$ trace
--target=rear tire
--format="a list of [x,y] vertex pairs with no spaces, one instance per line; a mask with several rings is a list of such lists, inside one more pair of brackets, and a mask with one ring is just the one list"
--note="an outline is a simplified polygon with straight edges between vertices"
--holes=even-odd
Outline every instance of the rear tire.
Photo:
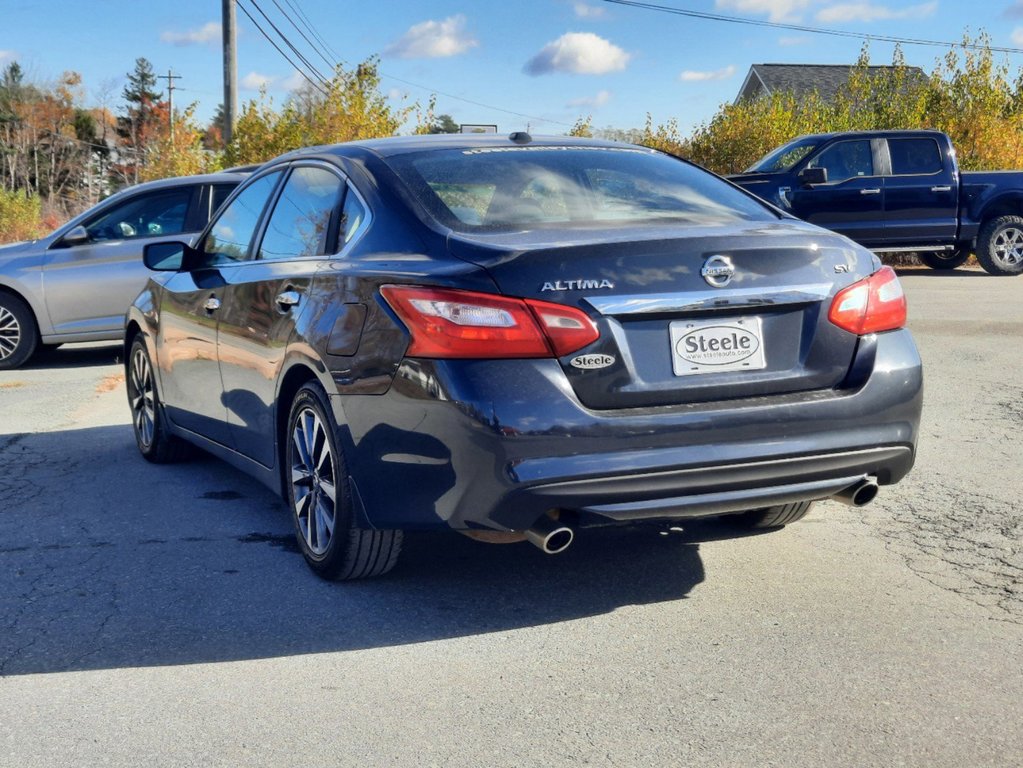
[[1007,215],[994,218],[984,223],[978,233],[976,254],[979,262],[987,273],[998,276],[1013,276],[1023,273],[1023,217],[1011,215]]
[[970,251],[966,247],[955,251],[933,252],[921,252],[917,253],[918,259],[925,265],[933,269],[941,271],[948,271],[953,270],[965,263],[968,259],[970,255]]
[[0,290],[0,371],[18,368],[29,360],[35,351],[39,341],[38,327],[31,309],[20,297]]
[[806,516],[813,506],[814,501],[806,501],[789,504],[780,505],[752,511],[736,516],[735,522],[744,527],[751,529],[762,529],[782,527],[795,522]]
[[186,443],[169,434],[165,424],[152,364],[143,337],[138,334],[133,341],[126,367],[126,389],[131,410],[134,436],[141,455],[148,461],[159,464],[176,462],[186,457],[191,450]]
[[335,424],[326,396],[316,384],[307,384],[298,391],[292,404],[289,418],[284,461],[286,498],[292,513],[298,545],[309,567],[320,577],[330,580],[349,580],[387,574],[396,564],[403,540],[402,530],[365,530],[354,528],[351,488],[344,458],[339,448]]

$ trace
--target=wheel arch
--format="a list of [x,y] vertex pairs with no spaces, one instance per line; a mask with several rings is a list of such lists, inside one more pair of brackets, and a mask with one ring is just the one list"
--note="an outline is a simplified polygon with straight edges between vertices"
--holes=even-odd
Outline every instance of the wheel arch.
[[1023,216],[1023,192],[1009,192],[987,201],[979,211],[975,217],[981,227],[992,219],[1002,216],[1008,215]]

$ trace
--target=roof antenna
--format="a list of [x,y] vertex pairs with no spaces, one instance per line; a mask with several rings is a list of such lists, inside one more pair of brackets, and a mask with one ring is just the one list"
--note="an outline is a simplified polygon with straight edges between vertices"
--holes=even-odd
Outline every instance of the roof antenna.
[[518,131],[520,132],[514,132],[510,134],[509,139],[516,144],[526,144],[532,141],[530,133]]

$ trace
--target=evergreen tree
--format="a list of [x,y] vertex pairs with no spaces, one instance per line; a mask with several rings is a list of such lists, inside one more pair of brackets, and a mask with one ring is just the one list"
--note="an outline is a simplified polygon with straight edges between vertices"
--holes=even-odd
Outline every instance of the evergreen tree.
[[136,59],[134,70],[127,75],[127,83],[122,94],[125,104],[125,112],[117,118],[117,133],[121,137],[125,156],[120,170],[126,181],[136,183],[139,179],[139,168],[145,164],[145,149],[158,135],[160,119],[158,113],[166,108],[161,100],[162,92],[155,90],[157,80],[151,63],[145,57],[140,57]]

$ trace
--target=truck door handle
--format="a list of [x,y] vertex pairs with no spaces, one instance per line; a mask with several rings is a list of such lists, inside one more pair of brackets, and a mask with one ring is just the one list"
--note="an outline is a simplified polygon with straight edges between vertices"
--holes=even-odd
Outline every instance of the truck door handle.
[[935,186],[931,187],[931,192],[951,192],[952,187],[948,185],[943,186]]
[[881,194],[881,188],[870,188],[868,189],[861,189],[860,192],[861,195],[866,195]]
[[291,290],[287,290],[277,295],[276,300],[277,305],[284,311],[300,303],[301,296],[297,291]]
[[207,299],[203,306],[206,311],[211,313],[217,310],[221,307],[221,301],[212,295],[211,297]]

